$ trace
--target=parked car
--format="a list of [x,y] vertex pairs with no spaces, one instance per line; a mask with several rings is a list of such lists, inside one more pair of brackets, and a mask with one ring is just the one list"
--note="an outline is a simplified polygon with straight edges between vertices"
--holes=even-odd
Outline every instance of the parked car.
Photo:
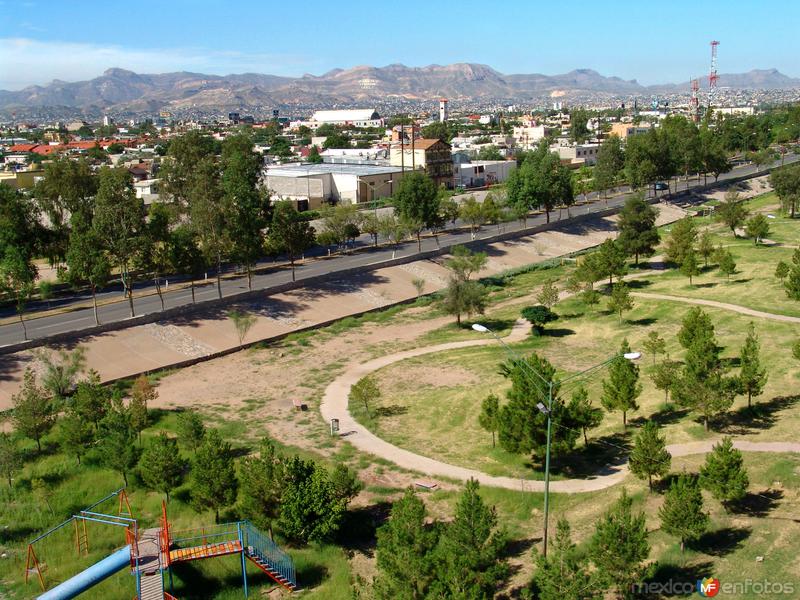
[[664,182],[656,182],[654,186],[657,191],[669,190],[669,187],[668,183]]

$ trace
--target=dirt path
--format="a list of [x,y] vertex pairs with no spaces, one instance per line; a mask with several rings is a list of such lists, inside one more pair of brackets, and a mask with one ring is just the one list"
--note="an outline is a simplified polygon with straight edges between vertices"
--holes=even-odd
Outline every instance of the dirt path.
[[650,299],[679,302],[688,304],[701,305],[730,311],[749,316],[784,322],[796,323],[800,323],[800,317],[796,317],[765,312],[752,309],[740,305],[730,304],[712,300],[682,297],[661,294],[641,292],[631,292],[632,296]]
[[[437,352],[496,343],[495,339],[480,337],[474,340],[445,343],[432,346],[411,349],[350,366],[326,388],[320,406],[322,417],[327,422],[334,418],[339,419],[340,435],[360,450],[390,461],[403,468],[419,472],[427,476],[440,477],[465,481],[473,477],[484,485],[521,491],[544,492],[544,481],[489,475],[480,471],[454,465],[420,455],[394,445],[378,437],[354,419],[348,411],[348,399],[351,387],[361,378],[377,370],[406,359]],[[594,477],[587,479],[571,479],[550,481],[550,489],[556,493],[583,493],[601,490],[620,483],[628,473],[627,463],[622,463],[604,466]],[[800,453],[800,443],[788,442],[762,442],[734,441],[734,447],[747,452],[777,452]],[[667,447],[672,456],[683,456],[708,453],[717,440],[672,445]],[[526,321],[518,319],[506,341],[511,342],[520,341],[527,335],[529,327]]]

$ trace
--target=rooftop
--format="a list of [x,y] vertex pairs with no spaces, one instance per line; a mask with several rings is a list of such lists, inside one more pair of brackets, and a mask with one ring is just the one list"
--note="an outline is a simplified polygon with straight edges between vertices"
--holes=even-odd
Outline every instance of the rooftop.
[[366,121],[380,118],[377,112],[373,109],[350,109],[346,110],[318,110],[312,116],[310,120],[323,123],[328,122],[336,122],[345,121],[349,122],[356,121]]
[[299,164],[272,166],[267,168],[266,175],[271,176],[294,177],[306,177],[314,175],[320,175],[332,173],[337,174],[347,174],[361,176],[388,174],[400,172],[402,168],[393,166],[354,164],[324,163],[318,164]]

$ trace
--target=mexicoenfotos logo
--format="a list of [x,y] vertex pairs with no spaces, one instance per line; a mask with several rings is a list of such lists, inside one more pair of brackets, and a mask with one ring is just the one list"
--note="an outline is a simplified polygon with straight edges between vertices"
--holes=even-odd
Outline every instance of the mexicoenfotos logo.
[[720,592],[720,582],[717,578],[708,577],[697,581],[697,592],[704,597],[714,597]]

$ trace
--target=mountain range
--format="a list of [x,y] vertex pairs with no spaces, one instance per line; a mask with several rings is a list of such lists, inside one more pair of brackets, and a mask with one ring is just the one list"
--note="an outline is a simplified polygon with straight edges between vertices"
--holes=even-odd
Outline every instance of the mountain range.
[[[384,67],[358,66],[347,69],[335,69],[319,76],[307,74],[300,77],[285,77],[255,73],[221,76],[187,72],[156,74],[140,74],[120,68],[107,69],[101,76],[87,81],[71,82],[56,80],[44,86],[30,86],[18,91],[0,91],[0,109],[60,108],[81,110],[87,112],[150,113],[162,110],[218,110],[266,108],[283,106],[386,101],[392,99],[412,101],[443,97],[455,100],[507,99],[520,101],[546,97],[567,97],[588,93],[603,96],[667,94],[688,92],[688,83],[643,86],[636,81],[604,76],[590,69],[581,69],[558,75],[528,74],[503,74],[484,64],[458,63],[414,68],[395,63]],[[783,89],[800,88],[800,78],[791,78],[773,69],[736,74],[720,74],[719,86],[741,89]]]

